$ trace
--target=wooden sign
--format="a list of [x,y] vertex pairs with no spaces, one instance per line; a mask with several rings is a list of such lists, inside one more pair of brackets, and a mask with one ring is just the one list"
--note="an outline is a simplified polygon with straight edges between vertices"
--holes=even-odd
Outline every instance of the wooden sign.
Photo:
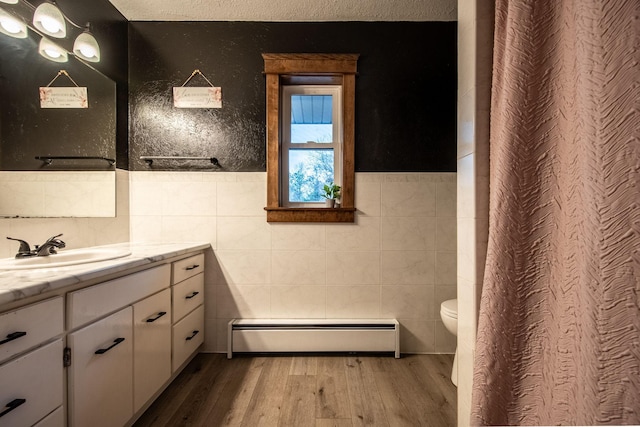
[[88,102],[87,87],[39,87],[40,97],[40,102],[41,108],[88,108]]
[[203,87],[188,87],[182,86],[173,88],[174,107],[179,108],[222,108],[221,87],[215,87],[211,86]]

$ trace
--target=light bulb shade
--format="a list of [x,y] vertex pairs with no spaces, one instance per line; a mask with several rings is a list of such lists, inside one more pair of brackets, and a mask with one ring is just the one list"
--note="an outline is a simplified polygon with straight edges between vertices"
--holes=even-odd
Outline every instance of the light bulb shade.
[[40,42],[39,47],[39,54],[49,60],[56,62],[68,62],[68,55],[67,51],[62,48],[49,40],[43,37]]
[[18,0],[0,0],[0,2],[2,2],[8,4],[16,4],[20,1]]
[[38,6],[34,12],[33,25],[39,30],[52,37],[59,38],[64,38],[66,35],[66,25],[64,16],[62,13],[54,4],[45,2]]
[[0,32],[6,35],[16,38],[26,38],[28,34],[27,31],[27,27],[25,23],[1,9],[0,10]]
[[98,44],[96,40],[90,32],[86,31],[78,35],[74,43],[73,50],[75,55],[87,61],[92,62],[100,62],[100,49]]

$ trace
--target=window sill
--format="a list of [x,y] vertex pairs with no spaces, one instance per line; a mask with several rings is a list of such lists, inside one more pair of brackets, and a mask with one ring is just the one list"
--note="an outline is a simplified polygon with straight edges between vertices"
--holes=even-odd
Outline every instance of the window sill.
[[353,223],[355,220],[355,208],[308,208],[264,207],[267,212],[267,222],[318,222],[341,223]]

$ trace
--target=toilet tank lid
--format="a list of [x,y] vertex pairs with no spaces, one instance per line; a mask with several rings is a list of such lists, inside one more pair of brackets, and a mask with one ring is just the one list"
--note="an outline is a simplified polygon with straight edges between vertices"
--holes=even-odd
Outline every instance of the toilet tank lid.
[[457,318],[457,313],[458,309],[457,304],[457,299],[450,299],[452,300],[447,300],[442,303],[441,306],[441,310],[445,312],[451,316]]

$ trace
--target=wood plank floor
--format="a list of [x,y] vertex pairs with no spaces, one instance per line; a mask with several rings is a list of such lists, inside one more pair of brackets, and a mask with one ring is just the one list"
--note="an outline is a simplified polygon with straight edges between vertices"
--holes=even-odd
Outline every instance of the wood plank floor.
[[452,355],[404,355],[399,359],[387,356],[353,355],[236,356],[229,361],[224,354],[199,354],[140,418],[134,427],[219,426],[348,427],[365,426],[419,426],[448,427],[456,425],[456,390],[449,379],[453,359]]

